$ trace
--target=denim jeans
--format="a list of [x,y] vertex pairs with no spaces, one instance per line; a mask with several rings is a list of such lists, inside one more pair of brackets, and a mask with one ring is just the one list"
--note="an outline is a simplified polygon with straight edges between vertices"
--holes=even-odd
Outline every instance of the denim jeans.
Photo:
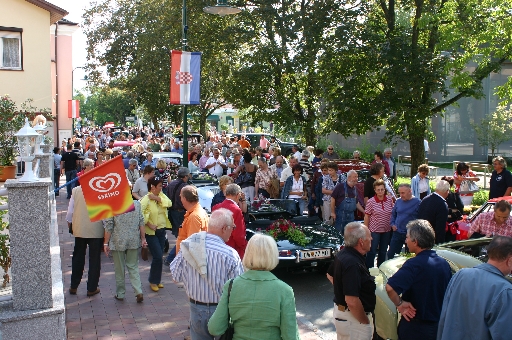
[[[398,231],[394,231],[392,234],[388,253],[387,254],[387,258],[390,259],[394,258],[395,255],[400,253],[403,246],[405,242],[406,237],[406,233],[399,233]],[[406,245],[406,249],[407,251],[407,247]]]
[[303,216],[304,210],[306,210],[308,201],[301,198],[293,198],[294,200],[298,202],[299,207],[298,216]]
[[391,231],[382,233],[371,232],[372,241],[371,242],[371,247],[370,251],[366,255],[366,265],[368,269],[374,267],[374,262],[376,253],[378,248],[377,268],[386,260],[386,255],[390,241],[391,235]]
[[[77,170],[73,170],[69,171],[65,171],[66,181],[67,182],[68,182],[76,178],[77,176]],[[67,198],[70,198],[72,193],[72,189],[76,186],[76,182],[69,184],[66,186],[67,190]]]
[[[54,169],[53,180],[54,185],[54,189],[57,189],[60,185],[60,168],[58,169]],[[54,194],[57,196],[59,196],[59,191],[58,191]]]
[[215,311],[217,306],[207,306],[190,303],[190,331],[191,339],[196,340],[213,340],[214,336],[210,335],[208,328],[208,321]]
[[146,240],[150,252],[152,257],[152,261],[148,281],[152,284],[160,284],[161,282],[163,259],[162,259],[165,240],[166,230],[163,228],[155,230],[155,235],[150,235],[146,234]]
[[73,253],[72,261],[71,288],[76,289],[81,282],[85,265],[85,258],[87,247],[89,245],[89,267],[88,274],[87,289],[89,292],[93,292],[97,289],[100,276],[101,266],[101,253],[103,249],[103,238],[84,238],[76,237]]

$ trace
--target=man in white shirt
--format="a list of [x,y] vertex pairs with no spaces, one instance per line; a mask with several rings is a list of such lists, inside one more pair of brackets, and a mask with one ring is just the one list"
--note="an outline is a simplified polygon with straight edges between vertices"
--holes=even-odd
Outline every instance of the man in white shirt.
[[296,159],[299,160],[302,158],[302,154],[299,150],[298,146],[297,145],[293,145],[292,147],[293,157],[294,155]]
[[289,160],[289,166],[282,171],[280,179],[280,187],[283,188],[287,178],[293,175],[292,169],[297,163],[298,165],[298,160],[295,156],[291,156]]
[[205,168],[208,169],[209,173],[212,175],[214,175],[219,178],[223,175],[223,170],[228,168],[227,167],[224,160],[220,155],[220,151],[218,148],[214,148],[213,151],[213,156],[208,159],[206,163]]

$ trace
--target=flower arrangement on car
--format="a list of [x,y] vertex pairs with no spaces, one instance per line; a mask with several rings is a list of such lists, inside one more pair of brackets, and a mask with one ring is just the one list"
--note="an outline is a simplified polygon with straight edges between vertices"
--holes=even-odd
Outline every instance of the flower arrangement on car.
[[305,246],[308,242],[308,241],[303,231],[295,224],[289,220],[283,219],[279,219],[272,223],[266,230],[267,234],[274,238],[276,241],[280,239],[286,239],[295,244],[301,246]]
[[200,173],[196,174],[193,174],[193,179],[195,180],[199,180],[212,181],[216,180],[216,176],[212,175],[208,173]]
[[255,210],[259,210],[262,206],[267,205],[269,205],[270,207],[269,199],[264,197],[262,194],[259,194],[258,199],[253,201],[252,204],[252,209]]

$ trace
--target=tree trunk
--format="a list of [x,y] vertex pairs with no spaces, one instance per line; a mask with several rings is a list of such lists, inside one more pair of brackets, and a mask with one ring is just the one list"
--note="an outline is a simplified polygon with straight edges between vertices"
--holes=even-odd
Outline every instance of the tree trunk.
[[411,178],[417,174],[417,170],[419,165],[423,164],[425,159],[424,142],[424,137],[416,135],[409,135],[409,141],[411,157],[411,170],[410,174]]
[[312,122],[306,121],[306,123],[303,127],[303,135],[305,139],[306,146],[316,146],[317,141],[316,136],[316,132]]
[[157,118],[153,116],[152,118],[152,122],[154,126],[154,128],[157,132],[159,129],[158,120]]
[[206,128],[207,115],[201,113],[199,117],[200,131],[201,135],[204,137],[205,141],[208,141],[207,133]]

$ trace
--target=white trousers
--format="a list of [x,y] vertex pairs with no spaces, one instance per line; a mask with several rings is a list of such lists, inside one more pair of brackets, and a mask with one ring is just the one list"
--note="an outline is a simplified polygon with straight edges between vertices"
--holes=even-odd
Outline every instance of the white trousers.
[[353,316],[351,312],[347,310],[343,312],[338,310],[338,306],[334,303],[333,316],[333,320],[335,325],[337,336],[337,340],[371,340],[373,336],[373,320],[371,314],[368,314],[369,324],[362,324]]

